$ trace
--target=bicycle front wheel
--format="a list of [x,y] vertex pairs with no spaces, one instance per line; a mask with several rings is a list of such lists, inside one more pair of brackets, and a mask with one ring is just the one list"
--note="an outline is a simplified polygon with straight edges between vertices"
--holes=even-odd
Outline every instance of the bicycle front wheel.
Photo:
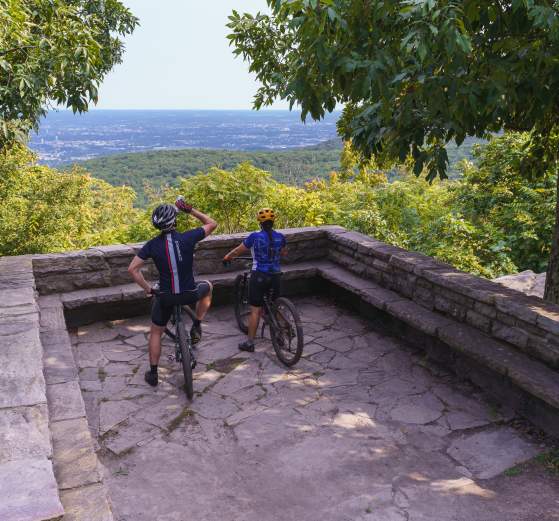
[[302,355],[304,344],[304,340],[303,329],[299,314],[294,304],[287,298],[280,297],[272,304],[272,310],[274,317],[270,325],[271,338],[274,349],[281,362],[288,366],[293,366],[298,362]]
[[235,316],[240,330],[246,334],[248,331],[248,321],[250,313],[250,308],[248,300],[248,278],[244,275],[238,275],[235,280],[234,292],[235,304]]
[[185,384],[185,392],[189,400],[192,400],[193,396],[193,381],[190,346],[190,338],[188,337],[182,319],[177,324],[177,329],[183,372]]

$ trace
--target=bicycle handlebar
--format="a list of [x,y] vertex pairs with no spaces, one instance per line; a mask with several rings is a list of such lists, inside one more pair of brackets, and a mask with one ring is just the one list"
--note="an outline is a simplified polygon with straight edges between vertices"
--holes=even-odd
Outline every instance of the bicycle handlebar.
[[236,260],[245,261],[252,261],[253,259],[252,257],[246,256],[238,256],[240,257],[236,257],[230,260],[223,260],[222,263],[224,267],[229,267],[232,263],[232,262]]

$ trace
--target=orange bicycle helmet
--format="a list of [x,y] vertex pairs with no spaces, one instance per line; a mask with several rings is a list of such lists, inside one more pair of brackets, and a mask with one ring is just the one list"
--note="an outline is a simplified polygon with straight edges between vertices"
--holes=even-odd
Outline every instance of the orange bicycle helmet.
[[260,209],[257,213],[257,220],[261,223],[267,221],[275,221],[276,215],[274,210],[270,208],[262,208],[264,209]]

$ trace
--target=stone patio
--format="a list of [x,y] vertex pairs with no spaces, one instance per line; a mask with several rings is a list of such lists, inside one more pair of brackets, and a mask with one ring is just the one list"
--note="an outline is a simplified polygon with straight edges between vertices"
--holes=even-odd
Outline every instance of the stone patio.
[[[298,298],[306,336],[305,356],[293,370],[287,370],[276,361],[270,341],[261,339],[254,354],[240,353],[235,346],[242,337],[235,326],[232,307],[213,308],[204,327],[204,338],[197,351],[199,364],[195,372],[195,399],[189,404],[182,390],[181,366],[167,358],[174,350],[165,340],[158,388],[154,390],[142,381],[147,364],[148,317],[94,324],[74,331],[71,337],[90,429],[95,439],[116,521],[292,521],[550,521],[559,519],[559,480],[532,463],[519,472],[502,474],[509,468],[529,460],[546,449],[545,444],[516,428],[512,413],[489,404],[481,393],[425,359],[423,353],[375,330],[368,323],[324,298]],[[53,408],[61,419],[72,406],[72,389],[53,399]]]

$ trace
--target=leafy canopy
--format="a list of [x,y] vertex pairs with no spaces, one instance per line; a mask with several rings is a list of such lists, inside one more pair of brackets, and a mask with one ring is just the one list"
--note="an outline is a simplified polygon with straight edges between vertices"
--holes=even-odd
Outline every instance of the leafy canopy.
[[[557,123],[559,116],[559,5],[551,0],[412,0],[267,0],[272,15],[231,13],[229,25],[234,53],[248,60],[261,85],[253,102],[256,108],[271,104],[277,97],[301,105],[303,120],[309,115],[317,120],[340,103],[345,104],[344,115],[339,124],[340,133],[366,156],[402,161],[411,153],[416,175],[426,169],[429,180],[446,176],[448,158],[444,145],[454,139],[459,145],[468,135],[482,137],[501,130],[532,131],[539,142],[539,160],[553,159],[542,140]],[[527,165],[538,169],[540,161]]]
[[14,141],[23,141],[31,128],[36,128],[41,117],[45,114],[47,103],[63,104],[79,112],[86,111],[90,102],[97,102],[99,84],[114,65],[120,62],[123,52],[123,44],[120,38],[132,32],[138,21],[122,3],[116,0],[0,0],[0,149]]
[[80,169],[65,173],[35,164],[33,155],[23,146],[16,145],[0,155],[0,248],[0,255],[18,255],[32,253],[44,253],[86,248],[96,245],[127,241],[129,224],[138,219],[137,210],[133,209],[134,191],[125,187],[114,187],[103,181],[92,178]]

